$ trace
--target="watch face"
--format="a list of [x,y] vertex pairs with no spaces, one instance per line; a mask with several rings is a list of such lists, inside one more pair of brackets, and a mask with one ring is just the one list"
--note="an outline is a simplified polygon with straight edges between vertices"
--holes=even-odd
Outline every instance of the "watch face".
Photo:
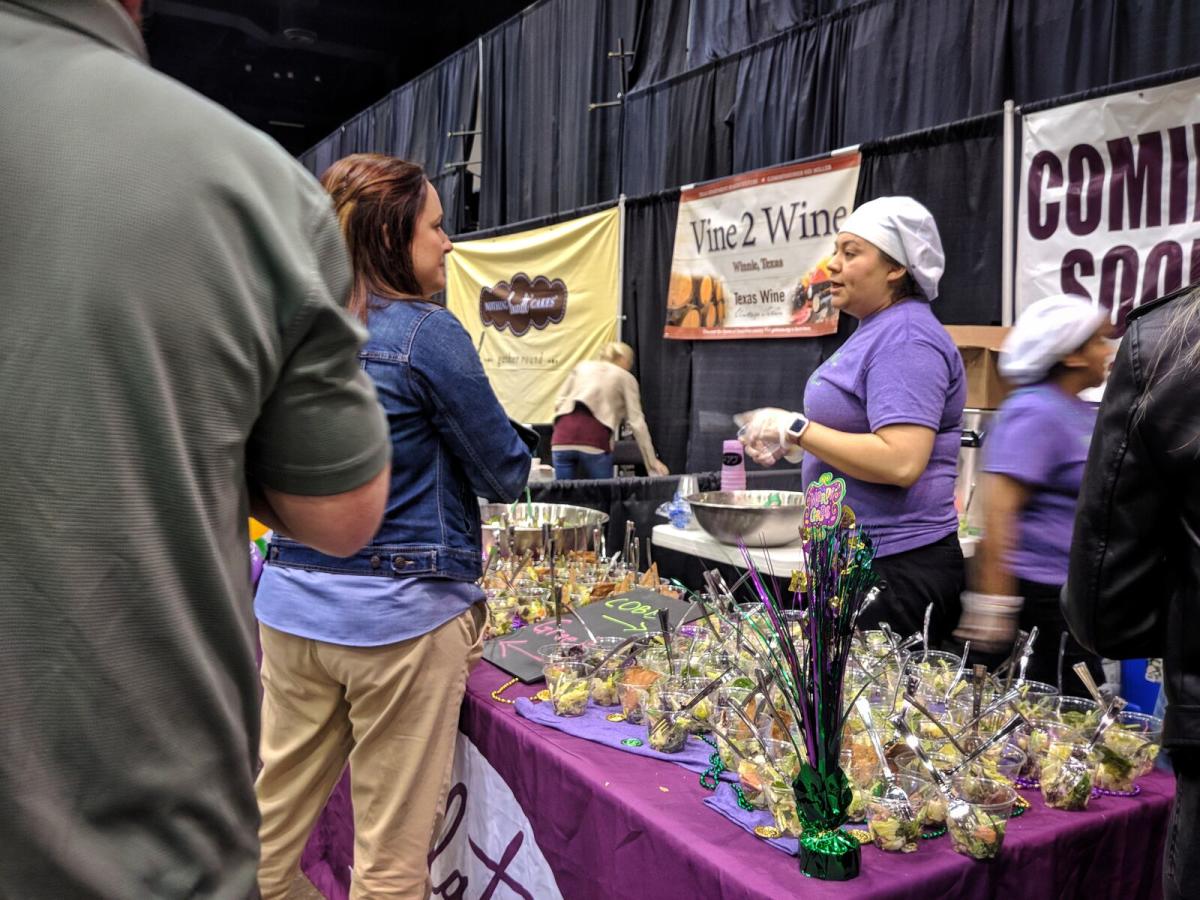
[[795,435],[800,433],[807,423],[807,420],[803,418],[796,418],[790,426],[789,429],[789,433]]

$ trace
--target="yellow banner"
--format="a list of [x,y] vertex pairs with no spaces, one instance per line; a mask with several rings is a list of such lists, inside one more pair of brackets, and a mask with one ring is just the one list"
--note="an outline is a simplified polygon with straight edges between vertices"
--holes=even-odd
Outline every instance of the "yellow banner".
[[480,347],[480,356],[495,392],[510,417],[526,423],[550,423],[560,387],[576,363],[596,356],[605,343],[615,340],[621,293],[618,266],[620,227],[618,207],[547,227],[494,238],[457,243],[447,259],[447,304]]

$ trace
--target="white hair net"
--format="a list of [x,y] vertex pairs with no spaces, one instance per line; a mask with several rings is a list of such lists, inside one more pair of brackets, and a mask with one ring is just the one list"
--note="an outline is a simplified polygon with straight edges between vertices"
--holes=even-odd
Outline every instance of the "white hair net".
[[938,286],[945,268],[945,256],[936,223],[929,210],[910,196],[878,197],[857,207],[841,224],[839,231],[854,234],[870,242],[906,268],[928,300],[934,300],[938,294]]
[[1043,380],[1057,363],[1087,342],[1108,320],[1107,312],[1078,296],[1054,295],[1038,301],[1024,311],[1005,340],[1000,351],[999,370],[1004,377],[1019,385],[1029,385]]

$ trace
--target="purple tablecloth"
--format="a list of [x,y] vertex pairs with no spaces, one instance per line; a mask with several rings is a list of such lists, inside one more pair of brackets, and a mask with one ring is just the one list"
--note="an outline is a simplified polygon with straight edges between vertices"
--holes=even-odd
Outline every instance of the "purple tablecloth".
[[[518,715],[538,724],[627,753],[674,764],[699,774],[708,770],[714,749],[698,737],[689,736],[683,750],[677,753],[665,753],[654,750],[648,745],[646,726],[608,721],[606,717],[614,708],[599,707],[590,702],[584,715],[576,717],[560,717],[555,715],[550,703],[540,703],[520,697],[515,705]],[[622,742],[631,738],[644,742],[637,746],[622,748]],[[720,778],[731,781],[736,780],[736,774],[725,771]]]
[[[509,679],[500,670],[484,662],[471,675],[461,723],[464,731],[504,779],[525,811],[565,899],[719,897],[723,900],[774,900],[802,893],[804,897],[873,898],[1001,897],[1022,900],[1075,897],[1129,900],[1161,897],[1161,857],[1174,781],[1158,771],[1143,780],[1138,798],[1097,797],[1084,813],[1047,810],[1036,791],[1023,791],[1033,808],[1009,825],[1002,858],[983,864],[953,853],[947,838],[925,842],[914,854],[889,854],[864,846],[861,876],[851,883],[828,883],[804,879],[792,858],[737,827],[702,802],[709,794],[698,784],[698,776],[676,765],[634,755],[554,731],[518,716],[512,706],[494,701],[489,694]],[[346,829],[346,798],[336,795],[306,852],[305,870],[329,898],[343,898],[352,839]],[[512,699],[533,694],[535,687],[516,685],[503,695]]]

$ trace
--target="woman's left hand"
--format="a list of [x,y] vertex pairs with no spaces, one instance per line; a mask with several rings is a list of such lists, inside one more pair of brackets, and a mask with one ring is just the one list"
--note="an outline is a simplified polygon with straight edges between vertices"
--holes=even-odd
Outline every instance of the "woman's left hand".
[[772,466],[780,459],[785,457],[794,448],[788,437],[788,429],[797,417],[796,413],[778,408],[762,408],[740,414],[734,419],[742,425],[738,436],[752,460],[763,466]]

